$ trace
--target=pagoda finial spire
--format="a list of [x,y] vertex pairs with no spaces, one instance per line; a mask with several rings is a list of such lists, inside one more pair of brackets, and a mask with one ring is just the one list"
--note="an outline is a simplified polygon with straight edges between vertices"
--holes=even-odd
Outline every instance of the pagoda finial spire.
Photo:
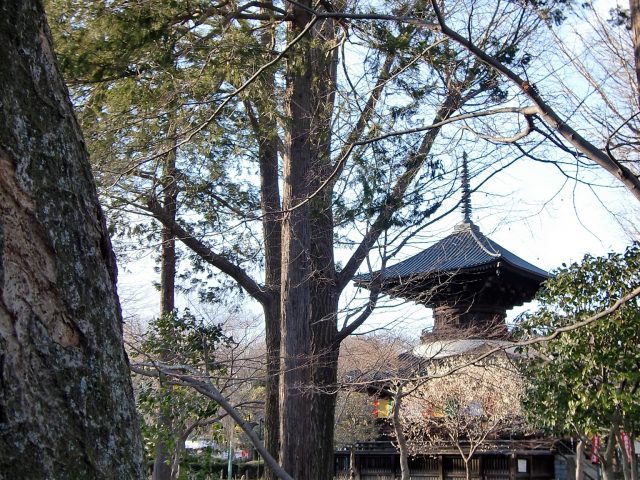
[[471,204],[469,178],[468,169],[467,156],[466,152],[463,152],[462,173],[461,179],[462,185],[462,204],[463,222],[471,225]]

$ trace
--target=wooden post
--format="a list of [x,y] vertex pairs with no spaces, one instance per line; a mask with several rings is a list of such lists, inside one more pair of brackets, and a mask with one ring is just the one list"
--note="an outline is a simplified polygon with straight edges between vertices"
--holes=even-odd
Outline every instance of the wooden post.
[[516,466],[517,460],[515,454],[510,455],[509,466],[509,476],[510,480],[515,480],[516,478]]

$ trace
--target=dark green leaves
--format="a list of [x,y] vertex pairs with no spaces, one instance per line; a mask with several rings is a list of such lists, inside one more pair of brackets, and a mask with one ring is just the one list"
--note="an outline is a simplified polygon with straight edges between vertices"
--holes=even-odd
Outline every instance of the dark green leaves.
[[227,344],[232,340],[224,335],[221,325],[215,325],[193,315],[187,308],[182,314],[175,312],[164,315],[152,321],[149,326],[149,331],[142,343],[143,352],[157,358],[161,358],[164,363],[186,364],[196,368],[200,367],[210,371],[215,370],[220,373],[224,368],[216,363],[215,351],[219,344]]
[[[625,419],[637,417],[640,412],[640,403],[634,394],[640,384],[640,307],[637,299],[633,299],[611,315],[586,327],[562,335],[557,339],[529,350],[535,359],[524,366],[529,379],[525,406],[535,420],[543,427],[559,432],[578,433],[582,435],[595,433]],[[522,327],[528,335],[546,333],[587,318],[609,307],[640,284],[640,246],[634,243],[624,254],[613,254],[603,257],[586,256],[581,263],[575,263],[556,272],[555,277],[547,282],[539,297],[541,304],[539,311],[526,319]]]

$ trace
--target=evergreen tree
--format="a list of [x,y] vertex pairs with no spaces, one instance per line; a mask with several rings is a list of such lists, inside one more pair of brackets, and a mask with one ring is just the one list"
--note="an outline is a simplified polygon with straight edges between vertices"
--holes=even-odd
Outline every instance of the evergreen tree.
[[[188,436],[201,427],[212,424],[212,419],[218,418],[219,407],[216,403],[186,387],[171,385],[172,378],[160,375],[155,379],[136,375],[137,387],[137,403],[139,411],[143,416],[143,432],[147,454],[153,454],[154,468],[153,477],[180,478],[180,463]],[[153,320],[132,353],[135,371],[142,371],[135,363],[140,363],[152,369],[155,362],[185,366],[201,372],[203,377],[213,377],[225,375],[227,370],[224,363],[219,361],[217,349],[233,340],[224,335],[221,325],[216,325],[195,316],[187,310],[181,314],[175,312],[163,315]],[[162,455],[158,455],[159,445],[162,450]],[[164,463],[161,467],[156,466],[158,462]]]
[[[527,383],[524,405],[535,423],[556,434],[575,435],[586,443],[595,435],[609,436],[609,448],[600,451],[605,478],[612,478],[612,462],[616,444],[624,446],[621,431],[634,439],[638,428],[636,420],[640,412],[640,402],[636,396],[640,382],[640,357],[638,350],[640,335],[637,326],[640,315],[640,305],[636,297],[607,317],[582,328],[562,334],[557,338],[528,349],[531,360],[524,364]],[[586,256],[582,261],[561,269],[545,285],[539,296],[540,309],[523,323],[523,330],[530,335],[545,333],[580,322],[610,307],[640,285],[640,246],[634,244],[622,254],[612,254],[602,257]],[[621,448],[621,460],[627,480],[635,469],[634,458],[627,458],[625,448]]]

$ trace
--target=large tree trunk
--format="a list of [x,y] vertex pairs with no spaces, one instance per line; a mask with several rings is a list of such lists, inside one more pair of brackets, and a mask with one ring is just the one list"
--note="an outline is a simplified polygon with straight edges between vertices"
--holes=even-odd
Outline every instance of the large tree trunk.
[[[320,480],[329,480],[333,478],[334,472],[334,429],[336,398],[335,391],[337,383],[337,364],[339,349],[330,345],[323,349],[319,344],[324,343],[323,339],[318,337],[329,333],[332,326],[330,325],[323,329],[314,320],[312,334],[314,341],[312,348],[313,356],[313,368],[312,377],[313,381],[311,408],[310,414],[309,447],[315,454],[310,458],[313,474],[312,478]],[[327,314],[321,322],[335,322],[335,311],[335,305],[327,301]]]
[[333,20],[326,20],[315,25],[313,32],[314,39],[321,40],[311,52],[313,76],[317,80],[313,83],[311,92],[313,116],[311,120],[312,164],[311,191],[314,195],[310,200],[310,215],[312,242],[310,251],[311,265],[312,312],[311,323],[312,373],[313,384],[311,410],[310,450],[316,452],[312,458],[313,479],[330,480],[334,473],[334,430],[339,344],[336,340],[337,330],[338,294],[334,255],[333,182],[329,180],[334,167],[331,160],[331,137],[336,85],[337,51],[334,47],[335,27]]
[[[281,208],[279,176],[277,121],[273,113],[277,108],[276,101],[276,82],[274,72],[264,72],[262,79],[270,96],[256,98],[253,104],[247,100],[245,104],[251,125],[258,142],[258,149],[261,184],[260,188],[265,264],[265,286],[270,300],[262,305],[265,319],[265,331],[267,352],[264,444],[272,457],[278,460],[279,454],[279,386],[280,364],[280,296],[281,264]],[[270,51],[270,45],[275,41],[275,29],[271,20],[265,20],[263,24],[263,29],[260,35],[260,42],[266,53]],[[267,16],[273,15],[272,2],[268,0],[261,9],[261,13]],[[272,469],[265,467],[265,480],[274,480],[276,476]],[[265,55],[265,63],[270,59]]]
[[[338,294],[336,286],[336,278],[333,245],[332,190],[328,186],[311,201],[311,223],[312,241],[310,249],[311,255],[311,294],[312,298],[311,329],[312,375],[313,387],[311,391],[311,420],[310,441],[314,443],[311,450],[317,453],[312,457],[314,479],[332,479],[334,471],[333,466],[334,444],[333,431],[335,411],[339,344],[336,340],[337,332]],[[324,168],[314,168],[314,190],[317,183],[328,177],[328,169],[332,166],[327,162],[323,162]]]
[[40,1],[0,0],[0,221],[0,471],[5,478],[93,478],[141,478],[142,450],[132,391],[122,339],[121,315],[115,288],[116,268],[83,141],[57,67],[42,7]]
[[[312,449],[307,448],[311,437],[309,429],[310,339],[311,303],[309,253],[311,238],[308,198],[311,161],[310,120],[312,115],[310,97],[312,74],[310,53],[311,47],[309,37],[304,37],[296,46],[295,60],[287,63],[287,92],[285,106],[289,124],[284,159],[283,203],[284,215],[282,227],[281,322],[281,352],[282,358],[280,380],[280,462],[285,471],[298,480],[315,480],[310,471],[310,457],[318,453]],[[298,35],[303,29],[310,18],[307,12],[296,6],[291,6],[295,20],[291,22],[291,37]]]
[[[262,204],[265,259],[265,283],[272,301],[264,306],[267,355],[267,372],[265,410],[265,446],[273,458],[279,459],[279,397],[280,347],[280,305],[279,301],[281,273],[281,229],[278,152],[276,123],[272,115],[263,106],[259,107],[260,118],[255,127],[260,139],[259,150],[261,185],[261,206]],[[271,480],[276,477],[270,468],[266,468],[265,475],[267,480]],[[275,80],[272,75],[266,80],[275,92]],[[264,41],[270,42],[270,37]]]

